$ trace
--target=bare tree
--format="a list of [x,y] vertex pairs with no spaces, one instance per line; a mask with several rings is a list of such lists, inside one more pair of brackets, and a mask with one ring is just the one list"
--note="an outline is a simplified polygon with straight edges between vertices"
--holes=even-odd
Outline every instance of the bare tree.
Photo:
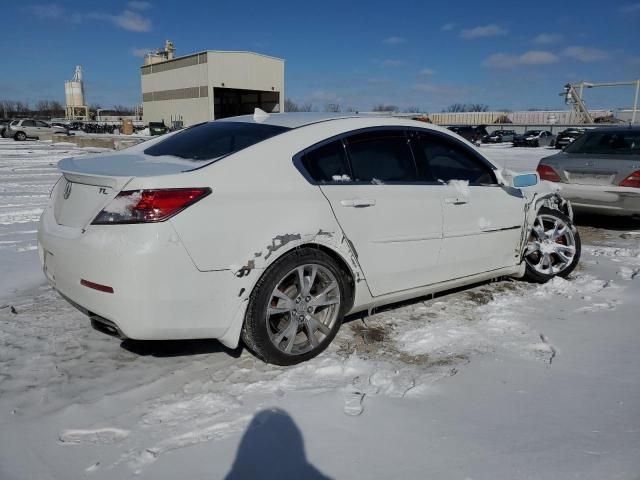
[[327,103],[326,105],[325,103],[324,111],[327,112],[335,112],[333,113],[341,112],[341,108],[340,104],[335,104]]
[[50,105],[51,115],[55,117],[64,115],[64,107],[61,102],[60,102],[56,100],[52,100],[54,101],[50,101]]
[[134,111],[131,107],[123,106],[125,105],[121,105],[115,104],[117,105],[113,105],[112,110],[116,115],[133,115]]
[[484,104],[474,103],[462,104],[464,103],[455,103],[448,106],[444,111],[449,113],[470,112],[485,112],[489,110],[489,106]]
[[312,106],[310,103],[302,104],[298,104],[294,101],[286,97],[284,104],[284,112],[308,112],[312,111]]
[[405,113],[421,113],[422,111],[423,110],[419,107],[414,106],[410,106],[403,109],[404,114]]
[[377,112],[396,112],[398,111],[398,107],[394,105],[379,104],[373,106],[372,111]]

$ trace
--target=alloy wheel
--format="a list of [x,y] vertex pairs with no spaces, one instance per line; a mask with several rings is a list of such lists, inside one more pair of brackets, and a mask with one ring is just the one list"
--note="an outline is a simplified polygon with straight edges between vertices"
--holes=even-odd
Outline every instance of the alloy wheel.
[[335,276],[330,270],[319,264],[304,264],[297,267],[282,277],[272,292],[265,312],[268,334],[273,345],[282,352],[289,355],[300,355],[315,349],[329,335],[339,316],[341,303],[339,284]]
[[572,264],[576,253],[576,242],[571,226],[561,219],[552,215],[542,214],[537,216],[530,234],[524,255],[527,263],[536,271],[544,275],[556,275],[560,273]]

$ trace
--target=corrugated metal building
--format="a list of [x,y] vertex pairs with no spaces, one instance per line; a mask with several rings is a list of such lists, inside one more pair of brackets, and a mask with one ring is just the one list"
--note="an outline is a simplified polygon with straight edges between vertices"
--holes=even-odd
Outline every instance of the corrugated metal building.
[[257,108],[270,112],[281,112],[284,101],[284,60],[252,52],[214,51],[210,50],[141,66],[141,78],[143,102],[143,122],[147,123],[164,121],[165,125],[171,126],[173,122],[180,122],[187,126],[204,121],[251,113]]
[[[451,113],[447,112],[439,113],[431,113],[427,114],[429,119],[434,123],[442,125],[475,125],[505,123],[521,124],[538,125],[569,124],[577,124],[581,123],[580,117],[572,110],[564,111],[527,111],[505,112],[498,111],[488,112],[461,112]],[[608,110],[589,110],[593,118],[606,117],[612,115],[612,111]]]

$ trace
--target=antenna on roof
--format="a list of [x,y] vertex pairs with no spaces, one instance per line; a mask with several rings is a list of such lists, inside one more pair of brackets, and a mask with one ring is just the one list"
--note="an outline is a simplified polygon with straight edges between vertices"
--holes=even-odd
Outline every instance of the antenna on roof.
[[253,117],[255,122],[260,123],[261,123],[267,120],[270,116],[270,114],[264,111],[259,108],[255,108]]

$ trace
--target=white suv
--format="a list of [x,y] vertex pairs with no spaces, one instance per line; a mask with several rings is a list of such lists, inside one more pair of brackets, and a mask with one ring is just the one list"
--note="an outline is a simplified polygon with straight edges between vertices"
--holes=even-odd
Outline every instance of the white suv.
[[39,139],[42,134],[64,134],[68,132],[65,128],[57,126],[53,126],[43,121],[31,119],[24,119],[22,120],[15,120],[9,125],[10,134],[16,141],[23,141],[29,138]]

